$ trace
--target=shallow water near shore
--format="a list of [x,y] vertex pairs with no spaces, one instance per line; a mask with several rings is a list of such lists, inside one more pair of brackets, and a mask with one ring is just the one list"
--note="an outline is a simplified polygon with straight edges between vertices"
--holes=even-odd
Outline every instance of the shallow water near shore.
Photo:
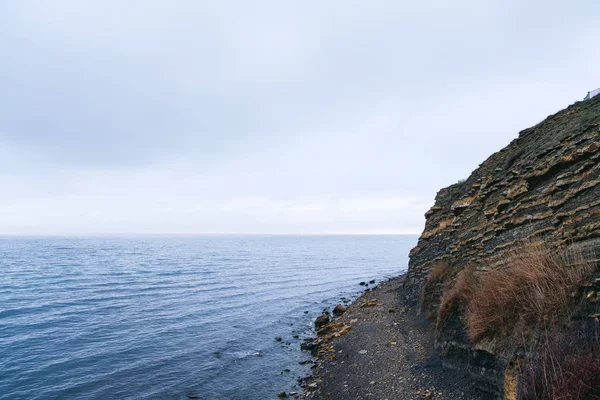
[[343,297],[354,298],[363,288],[358,282],[385,279],[407,270],[408,250],[416,244],[417,236],[153,236],[102,238],[0,238],[0,399],[109,399],[138,399],[142,398],[186,399],[189,394],[197,394],[202,399],[275,399],[279,391],[299,390],[295,380],[309,371],[308,366],[299,364],[311,356],[299,350],[302,339],[311,334],[312,321],[324,308],[332,306]]

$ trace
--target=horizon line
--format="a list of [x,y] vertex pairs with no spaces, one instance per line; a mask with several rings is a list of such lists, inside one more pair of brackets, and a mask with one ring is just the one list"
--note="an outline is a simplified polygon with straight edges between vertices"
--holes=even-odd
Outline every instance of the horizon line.
[[410,232],[287,232],[216,232],[152,232],[102,233],[88,233],[82,232],[76,233],[0,233],[0,237],[13,237],[17,236],[26,237],[81,237],[85,236],[92,237],[121,236],[404,236],[410,236],[419,235],[422,233]]

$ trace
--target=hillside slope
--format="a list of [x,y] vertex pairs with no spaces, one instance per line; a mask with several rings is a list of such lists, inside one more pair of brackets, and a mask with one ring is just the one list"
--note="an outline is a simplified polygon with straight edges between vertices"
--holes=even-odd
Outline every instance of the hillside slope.
[[[441,265],[449,266],[452,278],[467,265],[473,267],[479,275],[502,266],[510,252],[514,252],[528,243],[543,241],[546,248],[557,249],[581,245],[592,250],[592,256],[597,263],[600,244],[600,95],[588,101],[575,103],[533,127],[522,131],[508,146],[491,156],[476,169],[467,180],[440,190],[435,199],[435,204],[426,214],[426,225],[417,245],[410,253],[407,289],[414,302],[420,297],[422,312],[430,312],[433,320],[442,292],[449,283],[440,281],[430,286],[432,270]],[[493,346],[470,341],[464,331],[464,316],[455,315],[454,323],[440,327],[438,346],[447,357],[447,366],[466,368],[481,380],[481,387],[500,396],[506,383],[505,369],[514,361],[512,356],[493,350]],[[596,325],[600,314],[600,279],[597,273],[583,283],[586,303],[579,311],[581,318],[595,318]]]

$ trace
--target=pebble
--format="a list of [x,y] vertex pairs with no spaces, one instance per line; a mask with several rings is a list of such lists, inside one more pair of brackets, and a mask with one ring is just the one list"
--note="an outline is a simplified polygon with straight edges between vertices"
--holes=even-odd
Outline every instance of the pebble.
[[367,350],[361,350],[357,353],[362,354],[367,354]]

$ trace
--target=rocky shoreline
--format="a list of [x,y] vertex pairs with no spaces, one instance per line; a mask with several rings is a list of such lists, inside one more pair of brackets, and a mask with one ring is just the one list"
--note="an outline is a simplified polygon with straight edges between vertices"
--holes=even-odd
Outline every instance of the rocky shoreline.
[[[600,95],[586,101],[578,102],[523,131],[507,146],[484,161],[468,178],[439,191],[433,207],[425,214],[426,225],[416,247],[410,252],[408,273],[369,289],[333,321],[324,315],[316,321],[317,338],[305,344],[316,356],[312,375],[302,380],[303,394],[297,396],[306,399],[482,399],[598,398],[600,365],[597,361],[600,301]],[[435,337],[430,321],[435,321]]]
[[[405,274],[369,288],[347,308],[337,306],[334,316],[320,316],[315,322],[317,337],[304,343],[302,348],[313,353],[315,359],[311,375],[300,380],[304,392],[299,394],[293,393],[293,397],[306,400],[333,399],[454,399],[477,400],[494,398],[474,390],[472,378],[463,371],[445,369],[442,360],[435,349],[432,331],[428,320],[417,312],[416,304],[404,295]],[[280,397],[284,398],[288,395],[281,392]]]

